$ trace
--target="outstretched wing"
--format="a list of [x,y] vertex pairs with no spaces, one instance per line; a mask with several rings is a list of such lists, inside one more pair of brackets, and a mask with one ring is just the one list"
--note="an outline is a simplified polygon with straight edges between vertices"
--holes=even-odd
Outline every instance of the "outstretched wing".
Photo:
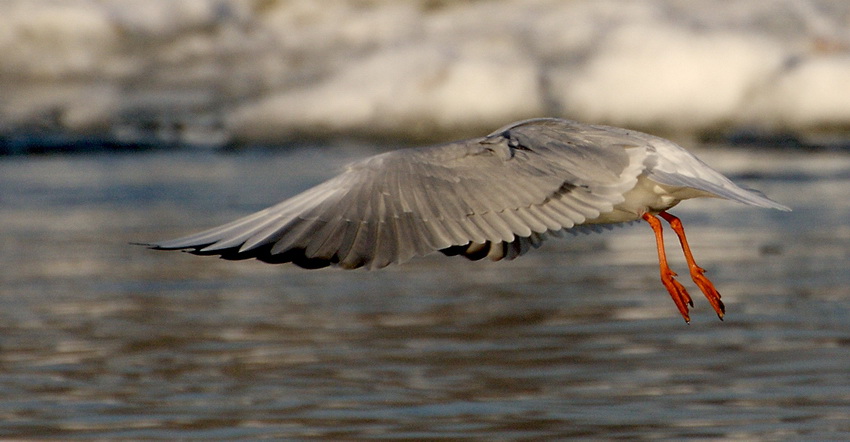
[[550,233],[567,229],[609,211],[623,200],[623,194],[634,186],[645,165],[646,147],[599,142],[592,133],[578,133],[569,121],[550,119],[524,121],[502,129],[487,137],[434,146],[401,150],[378,155],[350,165],[344,173],[274,206],[225,225],[179,239],[152,244],[156,249],[183,250],[202,255],[218,255],[226,259],[256,258],[269,263],[291,262],[310,269],[334,264],[344,268],[378,268],[435,251],[472,257],[512,258],[537,245]]

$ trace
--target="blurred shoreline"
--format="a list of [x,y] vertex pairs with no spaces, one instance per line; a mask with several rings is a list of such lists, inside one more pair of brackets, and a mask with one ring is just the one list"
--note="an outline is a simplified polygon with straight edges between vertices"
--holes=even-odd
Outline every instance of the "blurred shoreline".
[[834,0],[764,2],[753,0],[718,4],[702,0],[578,1],[518,0],[468,1],[231,1],[213,0],[169,1],[15,0],[0,3],[0,151],[7,153],[84,150],[94,145],[131,149],[155,146],[231,147],[256,144],[275,145],[332,139],[395,140],[414,144],[481,135],[510,121],[537,116],[559,116],[591,123],[610,124],[677,138],[734,140],[741,137],[797,139],[802,146],[824,145],[823,139],[846,138],[850,124],[850,3]]

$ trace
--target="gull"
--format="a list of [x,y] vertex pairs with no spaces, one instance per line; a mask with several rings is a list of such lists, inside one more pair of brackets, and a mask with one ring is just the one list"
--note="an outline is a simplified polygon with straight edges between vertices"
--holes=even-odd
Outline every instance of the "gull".
[[660,217],[666,221],[678,237],[691,276],[722,321],[726,309],[717,290],[694,260],[680,219],[666,211],[685,199],[705,197],[722,198],[753,206],[787,211],[791,209],[753,190],[742,188],[672,141],[636,131],[554,118],[538,118],[512,123],[484,137],[388,152],[351,163],[342,174],[273,206],[224,225],[178,239],[144,245],[160,250],[181,250],[198,255],[217,255],[226,260],[256,259],[269,263],[291,263],[310,270],[329,266],[375,269],[437,251],[449,256],[460,255],[470,259],[511,260],[539,246],[545,239],[571,233],[600,231],[612,225],[643,220],[652,228],[656,241],[661,280],[686,322],[690,322],[688,306],[694,307],[691,298],[667,263]]

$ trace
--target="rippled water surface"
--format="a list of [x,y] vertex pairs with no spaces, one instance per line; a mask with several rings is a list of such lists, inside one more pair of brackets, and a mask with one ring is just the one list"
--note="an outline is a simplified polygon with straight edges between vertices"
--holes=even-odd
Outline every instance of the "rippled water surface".
[[[721,323],[695,287],[692,325],[685,325],[658,279],[653,236],[645,224],[552,242],[517,261],[495,263],[431,256],[378,272],[302,269],[153,251],[127,243],[169,238],[221,223],[274,203],[333,174],[349,160],[370,153],[365,148],[301,149],[290,152],[251,151],[234,154],[199,152],[1,158],[0,167],[0,437],[159,438],[449,438],[668,437],[835,439],[850,437],[850,224],[850,156],[836,152],[746,151],[725,147],[700,152],[702,158],[743,184],[760,189],[796,210],[790,213],[745,207],[722,201],[689,201],[674,210],[684,221],[696,255],[722,293],[729,313]],[[686,273],[672,234],[668,251],[681,274]]]

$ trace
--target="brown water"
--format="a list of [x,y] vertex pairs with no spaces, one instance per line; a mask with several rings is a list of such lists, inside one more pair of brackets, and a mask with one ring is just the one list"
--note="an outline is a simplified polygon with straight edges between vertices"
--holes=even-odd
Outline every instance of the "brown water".
[[[514,262],[486,263],[434,255],[379,272],[301,269],[146,250],[127,243],[169,238],[221,223],[275,202],[330,175],[349,159],[367,154],[361,149],[303,149],[285,154],[256,151],[225,155],[204,152],[0,158],[0,437],[67,438],[410,438],[547,439],[569,437],[627,438],[840,439],[850,437],[850,229],[850,156],[838,153],[748,152],[727,147],[699,154],[709,163],[795,209],[792,213],[750,208],[722,201],[690,201],[673,211],[683,218],[696,255],[723,294],[729,316],[721,323],[696,289],[692,325],[685,325],[658,279],[652,231],[644,224],[553,242]],[[669,248],[676,267],[685,274],[680,254]]]

